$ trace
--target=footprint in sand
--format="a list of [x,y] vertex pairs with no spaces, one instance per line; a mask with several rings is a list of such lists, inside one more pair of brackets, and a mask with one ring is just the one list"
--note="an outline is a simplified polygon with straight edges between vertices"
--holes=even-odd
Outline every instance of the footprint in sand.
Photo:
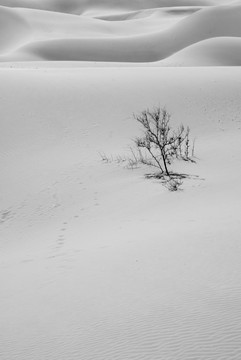
[[[61,248],[63,245],[64,247],[64,244],[66,239],[65,237],[66,227],[62,227],[60,230],[61,232],[58,237],[57,242],[57,249]],[[65,222],[62,224],[65,226],[69,223]]]

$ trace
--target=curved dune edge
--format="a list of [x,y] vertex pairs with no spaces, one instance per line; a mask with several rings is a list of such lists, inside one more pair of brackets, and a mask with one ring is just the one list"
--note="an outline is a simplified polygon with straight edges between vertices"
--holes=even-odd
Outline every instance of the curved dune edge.
[[168,14],[182,15],[186,16],[204,8],[204,6],[175,6],[175,7],[153,8],[149,9],[145,9],[133,11],[124,12],[116,14],[97,16],[93,17],[96,19],[108,21],[129,21],[135,19],[140,19],[150,17],[154,18],[163,13]]
[[[219,37],[241,37],[241,26],[240,22],[241,12],[241,5],[234,5],[232,6],[223,6],[206,9],[197,12],[179,22],[174,26],[166,30],[153,33],[135,36],[130,36],[103,38],[69,38],[46,40],[33,42],[19,48],[15,53],[13,57],[16,61],[38,60],[53,61],[85,61],[108,62],[155,62],[165,59],[182,50],[203,40]],[[237,42],[232,42],[232,49],[236,47]],[[200,64],[202,64],[202,56],[200,55]],[[223,42],[218,45],[223,46]],[[9,62],[11,57],[7,57]],[[232,63],[236,63],[233,58]],[[219,62],[222,63],[222,57]]]
[[19,16],[17,12],[13,9],[6,8],[0,6],[0,55],[5,53],[14,51],[15,49],[31,39],[31,30],[28,24],[23,17]]
[[108,21],[96,18],[87,17],[80,15],[76,15],[60,13],[56,13],[49,11],[43,11],[31,9],[16,9],[17,14],[23,18],[28,24],[31,30],[33,41],[47,40],[63,38],[67,39],[72,38],[80,39],[85,38],[101,38],[99,37],[111,38],[144,34],[153,33],[160,31],[169,27],[170,28],[182,19],[186,17],[185,13],[189,8],[179,14],[179,7],[177,10],[177,14],[167,14],[169,8],[167,9],[154,9],[146,11],[144,10],[137,12],[138,16],[129,13],[129,21]]
[[130,0],[120,0],[116,1],[108,0],[102,0],[101,2],[97,0],[34,0],[36,1],[28,0],[0,0],[0,6],[15,7],[25,8],[46,10],[66,13],[81,14],[86,14],[91,13],[96,15],[96,16],[105,14],[105,15],[127,11],[161,7],[176,6],[212,6],[226,1],[224,0],[220,1],[214,0],[150,0],[148,2],[136,0],[128,1]]
[[[17,61],[69,61],[117,63],[155,63],[160,62],[160,66],[182,63],[188,66],[221,64],[230,65],[239,64],[239,45],[237,41],[232,41],[231,49],[235,55],[231,57],[225,56],[226,42],[219,42],[212,51],[208,45],[194,47],[190,54],[190,49],[183,53],[179,53],[205,40],[216,38],[241,38],[241,2],[218,6],[207,6],[201,9],[191,4],[198,4],[199,1],[178,1],[179,7],[174,5],[178,2],[172,0],[172,7],[147,9],[125,12],[115,17],[110,16],[105,19],[89,17],[43,10],[23,9],[16,9],[0,6],[0,61],[4,62]],[[89,2],[73,0],[67,6],[83,6],[85,10],[98,5],[93,1]],[[153,0],[148,6],[166,5],[166,1]],[[124,0],[114,4],[121,8],[129,8]],[[57,5],[56,1],[49,2],[45,1],[45,5]],[[105,0],[100,6],[104,7],[109,4],[109,0]],[[63,6],[64,2],[58,2],[58,6]],[[137,9],[140,3],[134,2]],[[170,58],[179,52],[178,57]],[[223,51],[219,51],[219,47],[223,47]],[[11,1],[12,5],[18,2]]]
[[164,12],[167,14],[176,13],[174,14],[180,15],[182,14],[189,15],[205,7],[195,6],[180,6],[176,7],[154,8],[135,11],[131,11],[124,13],[116,14],[112,15],[108,15],[98,16],[94,18],[107,21],[127,21],[131,20],[136,19],[151,17],[156,17]]
[[163,66],[229,66],[241,66],[241,38],[225,38],[214,38],[202,41],[187,48],[159,63]]

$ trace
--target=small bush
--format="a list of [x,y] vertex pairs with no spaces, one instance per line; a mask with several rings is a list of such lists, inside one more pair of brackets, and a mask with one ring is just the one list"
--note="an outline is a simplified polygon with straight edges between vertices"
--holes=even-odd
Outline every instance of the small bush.
[[[186,161],[190,160],[189,153],[190,142],[189,137],[190,131],[189,127],[185,128],[182,124],[175,130],[171,130],[170,121],[171,115],[163,108],[157,107],[152,110],[147,109],[143,111],[138,115],[134,115],[134,118],[141,124],[144,129],[144,136],[135,138],[135,143],[140,152],[140,158],[143,163],[152,166],[157,167],[163,175],[171,176],[168,166],[173,158],[180,158]],[[150,154],[148,159],[142,152],[143,148],[145,153]]]
[[[147,178],[154,178],[159,179],[164,186],[170,191],[175,191],[180,190],[184,178],[190,178],[188,174],[177,173],[170,171],[169,168],[173,159],[178,159],[195,162],[190,156],[190,131],[189,126],[185,128],[182,124],[176,129],[172,129],[170,123],[171,116],[164,108],[157,107],[151,110],[148,109],[143,111],[138,115],[133,115],[134,119],[138,121],[142,125],[143,133],[143,137],[138,137],[134,140],[135,148],[130,147],[131,156],[114,156],[108,157],[103,153],[99,153],[103,162],[108,163],[114,162],[118,164],[124,164],[129,169],[135,169],[141,164],[158,168],[158,173],[145,174]],[[191,152],[191,155],[194,156],[194,149],[195,141],[193,141]]]

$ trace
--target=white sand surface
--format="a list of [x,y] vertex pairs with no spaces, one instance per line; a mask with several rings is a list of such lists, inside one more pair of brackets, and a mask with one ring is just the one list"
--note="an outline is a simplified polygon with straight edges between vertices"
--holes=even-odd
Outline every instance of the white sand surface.
[[[241,111],[241,1],[209,0],[67,0],[0,0],[0,287],[0,360],[241,360],[241,245],[240,241]],[[178,192],[170,192],[156,179],[146,179],[145,175],[153,170],[142,166],[132,170],[126,168],[126,163],[114,159],[129,156],[134,137],[142,133],[132,114],[158,105],[167,107],[174,127],[182,123],[191,128],[191,138],[195,140],[195,163],[176,160],[171,167],[173,171],[189,174]],[[102,160],[103,154],[111,160],[107,163]]]
[[[140,1],[120,1],[115,2],[105,1],[52,1],[48,0],[44,2],[14,1],[0,1],[0,62],[23,61],[83,61],[115,63],[151,63],[156,62],[158,66],[175,66],[179,64],[185,66],[232,65],[239,65],[239,58],[240,46],[235,40],[241,36],[241,1],[232,2],[228,1],[174,1],[152,0],[147,3]],[[215,41],[215,50],[211,44],[203,46],[198,43],[206,40]],[[230,37],[230,42],[216,41],[216,38]],[[234,52],[233,58],[225,56],[227,50]],[[188,50],[192,45],[191,54]]]
[[198,5],[203,6],[208,6],[230,2],[226,0],[149,0],[148,3],[144,1],[136,0],[132,0],[131,2],[127,0],[117,0],[113,2],[112,0],[102,0],[101,2],[97,0],[68,0],[68,3],[64,0],[1,0],[1,5],[9,7],[17,7],[38,9],[45,10],[49,10],[58,12],[82,14],[92,13],[102,13],[110,14],[123,12],[126,10],[134,10],[153,8],[159,7],[176,6],[194,6]]
[[[240,147],[241,69],[233,67],[210,68],[147,68],[19,69],[4,69],[0,70],[1,146],[1,222],[0,226],[1,280],[0,315],[0,358],[5,360],[80,359],[92,360],[127,359],[199,359],[239,359],[241,355],[240,338],[241,334],[240,309],[241,294],[240,231]],[[148,180],[143,177],[147,169],[126,170],[120,163],[102,164],[99,151],[111,156],[128,154],[128,146],[140,129],[132,118],[131,113],[161,103],[171,110],[173,125],[181,123],[191,126],[192,136],[196,138],[197,164],[175,163],[173,168],[199,177],[183,182],[183,192],[171,193],[156,180]]]
[[165,61],[157,63],[156,66],[160,65],[164,66],[206,66],[241,66],[241,38],[225,37],[220,38],[214,38],[198,42],[198,43],[188,47],[172,56]]

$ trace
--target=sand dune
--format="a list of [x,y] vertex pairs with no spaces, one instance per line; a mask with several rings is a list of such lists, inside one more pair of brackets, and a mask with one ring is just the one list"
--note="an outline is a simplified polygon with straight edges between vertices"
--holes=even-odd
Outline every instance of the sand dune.
[[1,0],[0,5],[11,7],[21,7],[30,8],[60,12],[69,13],[81,14],[85,13],[99,15],[103,13],[107,15],[109,14],[118,13],[126,11],[153,8],[161,7],[180,6],[208,6],[218,4],[226,1],[224,0],[219,1],[215,0],[149,0],[148,2],[137,0],[127,1],[129,0],[120,0],[116,1],[106,0],[102,0],[101,2],[97,0],[68,0],[67,2],[64,0],[34,0],[36,1],[28,0]]
[[163,66],[229,66],[241,66],[241,38],[225,38],[214,38],[202,41],[191,46],[166,59],[167,60],[160,63]]
[[186,6],[184,7],[167,8],[155,9],[157,8],[138,11],[130,11],[126,13],[102,16],[96,17],[96,18],[108,21],[123,21],[135,19],[145,18],[150,17],[153,19],[157,17],[163,16],[163,14],[168,15],[166,14],[171,14],[175,13],[175,15],[179,15],[183,17],[184,17],[188,14],[193,13],[201,9],[201,7],[196,6],[190,7]]
[[[241,1],[206,0],[0,0],[0,285],[0,360],[241,360],[241,244],[240,240],[241,112]],[[155,171],[141,164],[130,170],[127,166],[134,140],[143,131],[132,114],[157,105],[165,106],[171,114],[171,125],[175,128],[182,123],[191,129],[190,138],[196,162],[173,160],[170,170],[190,175],[183,181],[179,192],[169,192],[156,178],[146,179],[146,174]]]
[[103,21],[99,19],[60,13],[55,13],[48,11],[44,11],[25,9],[18,9],[17,11],[18,15],[24,19],[28,24],[32,31],[32,35],[35,40],[37,39],[66,38],[72,37],[75,38],[88,38],[111,37],[130,36],[134,34],[144,34],[157,31],[177,23],[180,19],[185,17],[185,15],[175,16],[166,16],[165,11],[157,9],[151,10],[151,14],[145,16],[146,18],[139,17],[137,18],[130,13],[131,19],[133,21],[119,21],[115,22]]
[[[109,15],[96,18],[86,14],[89,10],[98,8],[96,2],[86,2],[72,1],[65,6],[66,2],[53,2],[45,3],[45,8],[58,6],[60,12],[49,11],[37,9],[13,9],[6,7],[1,7],[2,19],[2,31],[0,35],[0,61],[76,61],[141,63],[156,62],[160,61],[160,66],[171,65],[177,61],[168,58],[178,52],[183,51],[188,47],[202,41],[218,37],[241,37],[240,19],[241,15],[241,4],[236,2],[226,5],[212,6],[206,3],[194,1],[176,1],[169,3],[162,1],[152,1],[147,7],[140,2],[128,3],[124,1],[116,3],[111,7],[108,1],[101,3],[101,8],[120,9],[119,13],[115,16],[111,10]],[[215,63],[230,65],[239,64],[239,58],[233,60],[225,55],[226,43],[220,40],[216,49],[222,47],[222,51],[217,51],[210,58],[210,63],[206,54],[209,46],[194,45],[191,53],[187,49],[185,57],[191,56],[187,62],[191,67],[193,61],[193,65],[211,65]],[[82,8],[84,16],[69,14],[69,7]],[[238,41],[233,40],[231,47],[238,58],[239,52]],[[139,10],[132,11],[134,7]]]
[[0,54],[3,53],[9,52],[15,49],[23,43],[29,41],[31,37],[30,29],[27,23],[23,17],[19,16],[15,10],[9,9],[4,7],[0,7]]
[[[0,358],[6,360],[106,360],[141,359],[200,360],[241,359],[240,343],[241,323],[240,201],[241,195],[240,178],[241,144],[240,140],[241,82],[241,68],[176,68],[34,69],[0,69],[0,76],[0,185],[1,189],[0,218]],[[151,169],[139,168],[132,171],[115,162],[106,164],[101,161],[99,151],[111,156],[128,155],[132,139],[142,133],[131,114],[160,103],[172,113],[172,126],[182,123],[190,126],[192,138],[196,137],[196,149],[197,163],[175,162],[172,169],[200,176],[184,181],[181,192],[173,194],[167,191],[158,181],[145,179],[144,174]]]
[[[116,32],[112,31],[112,36],[71,38],[73,28],[69,33],[69,38],[62,38],[60,33],[59,38],[35,41],[18,49],[13,58],[23,60],[37,60],[86,61],[121,62],[152,62],[164,59],[188,46],[209,38],[226,36],[233,37],[237,37],[241,36],[241,27],[240,23],[241,9],[241,5],[234,5],[232,6],[223,6],[210,8],[201,10],[182,20],[172,27],[162,31],[153,32],[148,34],[121,36],[121,26],[117,27],[113,26],[113,22],[107,22],[103,21],[103,27],[100,20],[95,20],[98,24],[98,30],[102,29],[102,34],[106,32],[109,26],[109,31],[115,28]],[[92,27],[87,20],[87,27]],[[82,30],[85,25],[82,23]]]

